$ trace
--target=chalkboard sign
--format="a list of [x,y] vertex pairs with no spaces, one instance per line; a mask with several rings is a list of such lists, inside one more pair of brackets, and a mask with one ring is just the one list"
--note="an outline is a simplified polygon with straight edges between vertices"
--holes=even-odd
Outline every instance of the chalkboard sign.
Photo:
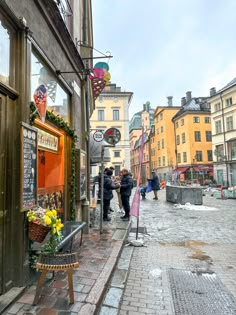
[[36,206],[37,204],[37,131],[38,130],[27,124],[22,122],[21,131],[21,210],[24,211]]

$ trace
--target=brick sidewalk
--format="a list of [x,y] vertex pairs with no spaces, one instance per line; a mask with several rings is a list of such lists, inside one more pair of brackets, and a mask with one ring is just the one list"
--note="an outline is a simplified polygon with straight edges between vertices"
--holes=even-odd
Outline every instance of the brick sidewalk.
[[[104,293],[121,251],[129,226],[129,222],[121,222],[120,214],[116,210],[112,215],[112,222],[103,222],[103,232],[101,235],[98,224],[93,228],[91,228],[89,234],[84,234],[82,246],[79,249],[79,239],[75,242],[74,251],[78,251],[79,255],[80,268],[73,270],[73,279],[75,304],[69,304],[67,273],[61,271],[56,272],[54,279],[46,279],[38,304],[35,306],[32,305],[34,298],[37,283],[26,289],[21,297],[4,312],[4,315],[10,315],[14,314],[21,315],[48,315],[83,314],[85,315],[94,314]],[[99,210],[97,210],[97,218],[99,215]],[[95,222],[99,221],[99,217]]]

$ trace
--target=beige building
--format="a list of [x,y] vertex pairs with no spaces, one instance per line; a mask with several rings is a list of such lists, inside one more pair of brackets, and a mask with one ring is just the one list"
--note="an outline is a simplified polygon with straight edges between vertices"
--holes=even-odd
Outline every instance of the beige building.
[[[90,119],[90,123],[91,133],[92,134],[98,130],[104,133],[107,129],[112,128],[117,128],[121,134],[121,138],[119,142],[113,147],[109,147],[110,162],[105,162],[104,166],[108,167],[112,165],[115,169],[115,175],[119,175],[120,170],[125,167],[130,171],[130,158],[129,135],[129,108],[132,98],[133,93],[121,91],[121,88],[116,86],[116,84],[109,83],[104,89],[100,95],[97,99],[95,105],[95,109]],[[98,162],[96,167],[92,167],[92,174],[98,174],[100,164]]]
[[211,107],[212,131],[212,140],[214,175],[214,179],[220,184],[227,186],[236,186],[236,78],[235,78],[224,87],[218,91],[213,87],[210,91],[210,96],[209,100]]

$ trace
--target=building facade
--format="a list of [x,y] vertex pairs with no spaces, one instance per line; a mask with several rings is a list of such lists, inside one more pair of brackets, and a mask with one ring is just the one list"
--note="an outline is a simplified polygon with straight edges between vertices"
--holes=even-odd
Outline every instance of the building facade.
[[81,218],[81,208],[83,201],[88,198],[88,174],[89,118],[94,108],[94,104],[90,87],[90,83],[86,80],[85,67],[92,67],[89,60],[85,65],[82,57],[89,58],[93,55],[90,48],[80,53],[80,43],[92,47],[92,34],[91,1],[75,1],[72,7],[67,1],[44,1],[38,0],[32,1],[2,0],[0,4],[0,58],[5,61],[0,63],[0,113],[1,127],[0,148],[1,152],[0,169],[1,178],[0,185],[1,192],[0,201],[0,295],[17,286],[24,286],[30,283],[30,244],[27,232],[28,228],[26,214],[29,209],[35,206],[41,206],[45,208],[56,208],[63,220]]
[[[91,133],[93,134],[97,131],[105,132],[108,128],[115,128],[119,130],[121,135],[120,141],[113,147],[109,147],[110,162],[105,162],[105,167],[113,166],[115,170],[114,175],[118,176],[122,168],[126,168],[130,171],[130,159],[129,136],[129,107],[131,103],[133,93],[121,91],[121,88],[116,86],[117,85],[111,83],[106,85],[106,86],[96,101],[96,107],[91,117],[90,122]],[[93,172],[94,175],[98,173],[99,169],[99,162],[97,166]]]
[[212,137],[214,172],[214,178],[218,184],[226,186],[236,186],[236,80],[235,78],[221,89],[217,91],[214,87],[210,91],[210,96],[209,100],[211,108],[212,130]]
[[196,181],[202,184],[206,181],[213,178],[213,167],[212,144],[211,117],[210,108],[206,98],[193,98],[191,92],[187,92],[185,97],[181,99],[181,108],[172,119],[174,125],[175,139],[176,168],[174,171],[174,180],[182,181],[183,182],[187,181],[191,182]]
[[154,124],[155,128],[154,130],[154,134],[151,138],[151,162],[152,168],[156,171],[158,175],[160,180],[169,180],[171,176],[172,170],[176,168],[175,142],[175,138],[174,125],[172,121],[173,116],[179,111],[180,107],[173,106],[172,101],[172,97],[168,97],[168,106],[158,106],[154,114]]

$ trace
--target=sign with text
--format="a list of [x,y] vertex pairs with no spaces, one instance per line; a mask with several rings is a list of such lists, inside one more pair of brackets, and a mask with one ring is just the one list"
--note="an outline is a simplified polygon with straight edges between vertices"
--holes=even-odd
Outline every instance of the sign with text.
[[37,128],[38,132],[38,144],[39,148],[49,151],[56,152],[58,152],[59,144],[59,137],[45,131]]
[[36,206],[37,204],[37,129],[27,124],[22,122],[21,131],[21,184],[20,188],[21,194],[21,211],[24,211]]

